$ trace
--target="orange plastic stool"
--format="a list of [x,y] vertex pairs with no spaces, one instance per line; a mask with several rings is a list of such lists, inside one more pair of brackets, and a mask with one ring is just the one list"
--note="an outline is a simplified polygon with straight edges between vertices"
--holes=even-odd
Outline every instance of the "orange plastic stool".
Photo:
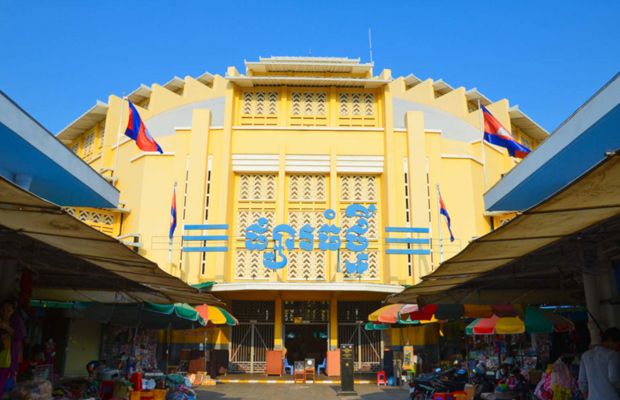
[[463,391],[457,391],[452,393],[454,400],[466,400],[467,396],[467,393]]
[[452,393],[435,393],[433,397],[433,400],[454,400],[454,397]]
[[386,386],[387,386],[386,375],[384,371],[379,371],[381,372],[377,372],[377,386],[381,385],[382,384]]
[[108,400],[113,398],[114,388],[114,381],[103,381],[102,383],[101,381],[100,396],[101,400]]

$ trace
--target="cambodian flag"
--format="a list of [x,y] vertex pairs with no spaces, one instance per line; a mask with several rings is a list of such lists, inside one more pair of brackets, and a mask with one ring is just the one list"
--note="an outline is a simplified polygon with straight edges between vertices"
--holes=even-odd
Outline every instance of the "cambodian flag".
[[177,224],[177,220],[176,199],[176,187],[173,191],[173,195],[172,202],[171,211],[170,230],[169,235],[170,241],[172,241],[175,229],[176,229]]
[[444,215],[446,219],[448,228],[450,235],[450,241],[452,242],[454,241],[454,237],[451,230],[451,221],[448,213],[440,193],[439,195],[440,199],[440,214]]
[[153,152],[157,151],[163,153],[161,148],[152,137],[141,119],[139,114],[132,103],[128,100],[130,113],[128,124],[125,135],[134,140],[139,148],[144,151],[148,151]]
[[509,131],[505,129],[497,119],[483,106],[482,107],[484,118],[484,140],[492,144],[506,148],[512,157],[523,158],[530,153],[530,150],[516,141]]

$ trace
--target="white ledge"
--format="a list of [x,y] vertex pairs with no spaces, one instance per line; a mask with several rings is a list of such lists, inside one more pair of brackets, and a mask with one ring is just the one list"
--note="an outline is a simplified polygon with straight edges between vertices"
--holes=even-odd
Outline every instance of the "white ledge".
[[307,282],[234,282],[230,283],[219,283],[212,286],[211,292],[239,291],[248,290],[258,290],[309,291],[346,291],[351,292],[356,291],[386,293],[400,293],[404,287],[399,285],[378,284],[374,283],[322,282],[313,283]]
[[304,126],[297,127],[287,126],[283,127],[279,126],[233,126],[233,129],[238,130],[291,130],[314,131],[360,131],[379,132],[383,132],[385,128],[353,127],[326,127]]
[[481,165],[483,165],[483,162],[479,159],[473,156],[469,155],[459,155],[447,154],[443,154],[442,153],[441,158],[448,159],[467,159],[472,160],[480,164]]
[[162,153],[156,152],[143,152],[130,159],[130,162],[133,162],[143,157],[148,156],[173,156],[176,154],[173,152],[166,152]]

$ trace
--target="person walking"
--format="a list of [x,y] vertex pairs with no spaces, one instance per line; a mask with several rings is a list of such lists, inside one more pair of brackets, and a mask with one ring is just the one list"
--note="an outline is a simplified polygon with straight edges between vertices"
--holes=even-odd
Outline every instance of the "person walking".
[[601,345],[595,347],[583,354],[580,367],[578,385],[586,400],[620,400],[618,396],[618,390],[620,390],[620,355],[617,353],[620,349],[620,329],[616,328],[610,328],[603,334]]

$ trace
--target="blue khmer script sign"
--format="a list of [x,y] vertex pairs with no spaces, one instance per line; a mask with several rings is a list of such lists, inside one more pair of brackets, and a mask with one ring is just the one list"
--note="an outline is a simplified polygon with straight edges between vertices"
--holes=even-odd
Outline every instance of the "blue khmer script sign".
[[[367,207],[357,204],[351,204],[345,209],[346,216],[350,218],[357,218],[356,224],[347,229],[345,237],[347,250],[359,253],[367,249],[369,244],[368,239],[363,236],[369,229],[369,220],[375,214],[376,210],[374,204]],[[280,224],[273,228],[274,251],[263,253],[263,264],[266,268],[275,269],[280,269],[287,265],[288,260],[282,251],[295,249],[296,232],[289,224]],[[268,241],[265,234],[269,229],[269,221],[265,218],[260,218],[256,223],[249,226],[246,230],[245,249],[263,251],[268,247]],[[339,235],[342,228],[326,223],[318,229],[318,248],[322,251],[336,251],[340,249],[342,240]],[[315,238],[314,232],[316,228],[306,224],[299,230],[299,248],[306,251],[313,251]],[[357,254],[356,262],[345,261],[346,271],[351,274],[356,273],[363,274],[368,268],[368,254]],[[331,209],[327,209],[324,213],[325,218],[329,221],[333,220],[337,214]]]

